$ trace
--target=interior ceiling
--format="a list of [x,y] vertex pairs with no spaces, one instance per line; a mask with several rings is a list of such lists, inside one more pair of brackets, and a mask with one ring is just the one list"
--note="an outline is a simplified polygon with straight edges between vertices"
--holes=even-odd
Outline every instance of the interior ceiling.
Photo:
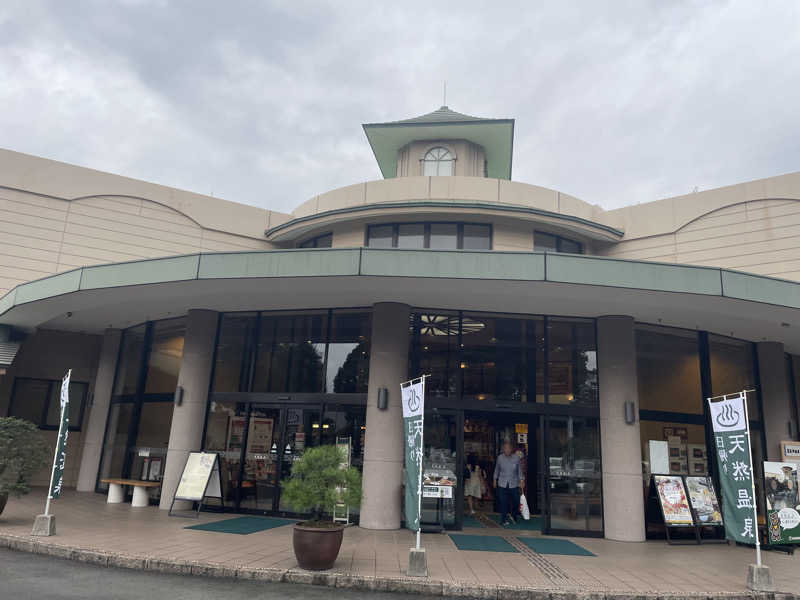
[[753,341],[775,341],[784,343],[787,351],[800,354],[800,310],[721,297],[545,282],[354,276],[303,278],[269,278],[200,280],[83,291],[21,305],[6,313],[0,321],[29,329],[37,327],[98,333],[109,327],[124,328],[144,321],[178,316],[193,308],[220,311],[260,310],[294,310],[308,308],[364,307],[383,301],[401,302],[417,307],[479,311],[590,317],[609,315],[631,315],[639,321],[691,329],[700,329]]

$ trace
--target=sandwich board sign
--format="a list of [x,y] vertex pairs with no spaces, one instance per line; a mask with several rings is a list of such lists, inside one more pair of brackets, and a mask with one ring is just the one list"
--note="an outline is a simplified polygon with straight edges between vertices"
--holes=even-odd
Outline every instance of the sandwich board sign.
[[197,502],[197,510],[195,517],[199,516],[199,512],[205,498],[209,497],[218,498],[223,502],[221,487],[219,456],[217,452],[190,452],[185,463],[177,489],[169,510],[170,516],[183,516],[172,513],[175,500],[181,500]]

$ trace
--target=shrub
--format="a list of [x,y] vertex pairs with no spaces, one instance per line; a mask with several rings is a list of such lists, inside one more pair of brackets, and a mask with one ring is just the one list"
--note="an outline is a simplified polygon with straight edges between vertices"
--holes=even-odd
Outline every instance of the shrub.
[[48,464],[49,448],[42,438],[39,430],[36,425],[28,421],[13,417],[2,417],[0,421],[0,495],[22,496],[30,491],[29,480]]
[[311,522],[321,522],[323,513],[331,513],[335,504],[340,502],[352,507],[359,506],[361,501],[361,475],[354,467],[343,468],[342,463],[344,458],[342,449],[332,445],[307,448],[301,457],[292,466],[291,477],[282,482],[282,498],[294,509],[311,513],[312,517]]

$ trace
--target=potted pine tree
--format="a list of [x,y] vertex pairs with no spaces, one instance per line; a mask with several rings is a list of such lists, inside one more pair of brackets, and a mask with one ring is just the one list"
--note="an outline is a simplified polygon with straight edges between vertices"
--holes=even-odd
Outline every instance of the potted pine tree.
[[3,511],[9,496],[21,496],[30,492],[29,480],[48,464],[48,448],[41,436],[38,427],[29,421],[13,417],[1,417],[0,422],[0,515]]
[[309,512],[312,518],[295,524],[293,534],[293,549],[300,567],[309,570],[329,570],[336,561],[342,542],[344,525],[333,522],[330,516],[336,503],[342,503],[352,507],[360,506],[361,499],[361,475],[356,469],[345,465],[344,451],[333,445],[308,448],[293,465],[290,478],[282,482],[282,498],[297,512]]

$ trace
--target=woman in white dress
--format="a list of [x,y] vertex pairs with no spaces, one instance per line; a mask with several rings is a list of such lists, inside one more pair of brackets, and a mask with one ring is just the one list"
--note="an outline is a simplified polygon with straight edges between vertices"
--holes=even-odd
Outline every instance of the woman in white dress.
[[475,514],[473,499],[481,500],[482,492],[481,469],[477,464],[474,454],[467,457],[467,462],[465,470],[465,478],[464,494],[468,504],[471,516]]

